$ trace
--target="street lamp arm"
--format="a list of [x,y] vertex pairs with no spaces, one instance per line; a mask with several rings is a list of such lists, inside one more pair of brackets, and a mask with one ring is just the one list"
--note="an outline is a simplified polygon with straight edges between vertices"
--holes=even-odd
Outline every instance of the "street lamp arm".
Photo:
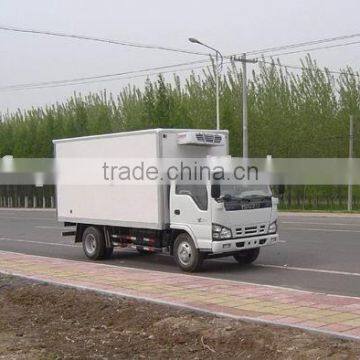
[[202,42],[195,38],[189,38],[189,40],[190,42],[198,44],[203,46],[213,51],[219,56],[221,60],[221,63],[220,66],[222,70],[224,59],[224,58],[221,52],[217,49],[213,47]]
[[200,44],[207,48],[212,50],[219,56],[221,60],[220,67],[222,70],[224,59],[224,58],[221,52],[218,50],[208,45],[201,43]]

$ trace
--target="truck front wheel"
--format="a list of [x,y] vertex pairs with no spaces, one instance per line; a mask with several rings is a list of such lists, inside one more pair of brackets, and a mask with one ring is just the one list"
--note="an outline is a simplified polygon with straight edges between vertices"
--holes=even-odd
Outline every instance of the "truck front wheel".
[[260,248],[256,248],[252,249],[244,250],[234,255],[235,260],[239,263],[243,265],[250,264],[255,261],[258,257],[260,252]]
[[194,242],[190,235],[186,233],[182,233],[177,236],[174,245],[174,255],[176,262],[181,269],[188,272],[193,272],[197,271],[201,268],[203,260],[203,256],[195,246]]
[[103,232],[99,228],[92,226],[88,226],[84,231],[82,237],[82,243],[84,252],[86,256],[90,259],[95,260],[102,259],[106,257],[106,246]]

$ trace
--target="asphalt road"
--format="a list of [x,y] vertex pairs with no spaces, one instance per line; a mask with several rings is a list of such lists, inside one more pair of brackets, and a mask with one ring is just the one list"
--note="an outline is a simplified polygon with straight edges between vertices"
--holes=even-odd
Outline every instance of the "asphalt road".
[[[282,242],[277,246],[263,248],[260,257],[253,265],[241,267],[231,258],[207,260],[204,264],[203,276],[270,285],[281,286],[313,291],[351,296],[360,296],[360,216],[336,217],[304,216],[292,214],[280,216],[280,237]],[[82,251],[81,245],[74,244],[71,237],[61,238],[61,232],[64,228],[57,222],[53,211],[6,210],[2,209],[0,213],[0,250],[60,258],[88,261]],[[139,255],[136,251],[128,250],[121,250],[105,263],[117,266],[125,266],[169,272],[180,272],[171,256],[161,254],[150,255]]]

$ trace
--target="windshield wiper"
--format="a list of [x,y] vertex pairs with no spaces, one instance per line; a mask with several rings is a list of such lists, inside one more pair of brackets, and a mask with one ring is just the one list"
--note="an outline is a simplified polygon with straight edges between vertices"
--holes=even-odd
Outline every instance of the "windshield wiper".
[[263,195],[257,195],[253,194],[255,195],[244,196],[246,197],[240,197],[241,200],[253,201],[254,200],[261,201],[265,200],[269,198],[269,196]]
[[231,201],[235,198],[230,194],[226,194],[216,199],[219,201],[223,201],[224,202]]

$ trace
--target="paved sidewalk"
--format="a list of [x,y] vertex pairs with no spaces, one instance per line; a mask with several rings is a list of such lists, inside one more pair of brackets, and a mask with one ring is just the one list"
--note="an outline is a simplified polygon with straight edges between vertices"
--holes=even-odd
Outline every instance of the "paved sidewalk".
[[199,310],[224,316],[228,316],[241,319],[283,325],[332,334],[360,340],[360,298],[354,298],[308,292],[284,288],[260,285],[181,274],[177,274],[120,267],[90,262],[84,262],[43,257],[0,251],[0,272],[58,284],[83,288],[124,296],[136,298]]

